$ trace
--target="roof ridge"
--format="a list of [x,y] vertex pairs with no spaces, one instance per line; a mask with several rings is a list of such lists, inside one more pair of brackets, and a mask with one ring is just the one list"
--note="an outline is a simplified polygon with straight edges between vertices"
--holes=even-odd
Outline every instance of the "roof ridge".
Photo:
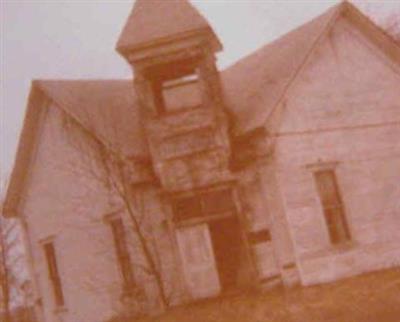
[[244,60],[260,53],[264,49],[269,46],[278,42],[284,38],[301,29],[322,17],[330,12],[331,12],[332,15],[336,10],[341,10],[343,5],[349,1],[345,0],[331,7],[324,12],[316,16],[312,19],[303,24],[299,25],[293,29],[292,29],[280,36],[279,36],[271,41],[263,44],[259,47],[253,51],[240,58],[236,61],[231,64],[232,65],[227,66],[224,70],[227,70],[242,62]]
[[[391,34],[384,28],[379,24],[374,22],[369,16],[365,14],[354,5],[350,2],[346,0],[346,4],[348,5],[348,9],[351,13],[355,15],[366,23],[378,32],[388,40],[395,47],[400,51],[400,42],[396,40],[392,34]],[[400,60],[400,56],[399,54],[399,58]]]
[[304,58],[300,64],[299,64],[298,68],[294,70],[289,80],[282,93],[272,108],[267,115],[265,119],[264,123],[268,122],[269,119],[279,106],[293,82],[302,70],[308,61],[312,54],[315,49],[324,37],[329,31],[342,13],[346,8],[349,3],[347,0],[343,1],[329,10],[332,10],[331,14],[325,25],[321,30],[317,37],[315,38],[310,47],[305,54]]
[[[107,140],[102,131],[97,128],[95,122],[91,122],[90,118],[95,116],[96,113],[91,116],[87,113],[84,117],[83,111],[79,117],[79,111],[85,110],[83,102],[79,101],[79,96],[78,94],[78,101],[70,100],[71,95],[66,95],[62,92],[53,92],[54,88],[49,87],[52,81],[47,82],[45,81],[34,81],[34,84],[60,109],[67,115],[70,117],[86,131],[102,144],[110,150],[120,154],[126,154],[126,156],[135,156],[134,154],[130,154],[125,152],[123,145],[118,146]],[[57,81],[53,83],[75,84],[80,82],[66,80],[68,81]],[[135,97],[133,83],[132,84],[131,96],[135,102]],[[117,83],[122,83],[131,84],[130,80],[124,80]],[[101,81],[95,81],[98,85],[102,85],[107,82]],[[69,91],[78,91],[81,89],[73,88]],[[78,110],[76,105],[83,105]],[[109,83],[115,84],[115,80]],[[105,109],[103,114],[108,112]],[[87,110],[86,112],[90,113],[91,111]],[[67,101],[63,100],[67,97]],[[92,112],[100,112],[98,110]],[[93,83],[89,81],[88,84]],[[96,108],[100,110],[100,107]]]
[[53,95],[52,94],[47,87],[43,86],[39,83],[38,84],[39,87],[51,101],[54,102],[57,107],[61,109],[64,113],[70,117],[78,124],[95,138],[102,144],[105,146],[109,146],[103,140],[103,139],[98,136],[93,129],[90,129],[89,126],[85,125],[83,121],[78,117],[75,114],[71,109],[66,108],[62,102]]
[[[304,60],[299,66],[288,83],[285,89],[273,107],[269,112],[265,120],[264,124],[268,122],[274,112],[279,108],[280,104],[298,75],[302,71],[302,67],[306,64],[309,58],[312,54],[314,50],[331,29],[332,29],[339,18],[347,13],[354,14],[359,18],[363,20],[370,26],[385,35],[390,42],[399,49],[398,57],[400,60],[400,46],[398,42],[394,40],[394,38],[387,34],[384,29],[375,23],[366,15],[364,13],[348,0],[344,0],[331,9],[336,9],[335,10],[323,29],[308,52],[307,52]],[[279,126],[280,122],[276,122],[276,125]]]
[[[260,126],[265,123],[269,119],[271,111],[268,107],[260,110],[256,121],[249,113],[245,113],[241,107],[245,104],[255,106],[267,106],[275,108],[284,93],[299,69],[319,38],[325,31],[327,27],[331,22],[342,10],[345,6],[345,2],[341,2],[322,13],[306,23],[299,26],[273,41],[262,46],[257,50],[241,59],[234,64],[224,70],[222,74],[224,83],[224,94],[227,98],[233,112],[236,116],[235,133],[243,133],[255,126]],[[262,94],[262,88],[269,88],[271,92],[267,95]],[[239,97],[234,93],[241,90],[241,96]],[[235,96],[234,100],[230,99]]]

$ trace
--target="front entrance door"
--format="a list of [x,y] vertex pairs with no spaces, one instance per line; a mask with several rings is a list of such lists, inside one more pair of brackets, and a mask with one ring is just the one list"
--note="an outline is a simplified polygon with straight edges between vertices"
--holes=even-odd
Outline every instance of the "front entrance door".
[[179,249],[182,261],[186,284],[192,298],[198,299],[215,296],[221,293],[237,288],[239,281],[240,270],[243,269],[244,249],[242,246],[241,233],[238,219],[235,215],[215,220],[208,222],[186,227],[181,227],[176,230]]
[[205,223],[187,227],[184,227],[177,229],[177,239],[182,260],[186,284],[189,292],[192,298],[198,299],[215,296],[220,293],[220,285],[213,252],[208,225]]
[[232,216],[209,222],[210,231],[219,279],[222,291],[225,292],[234,289],[238,286],[239,274],[241,266],[241,257],[243,257],[243,250],[241,240],[241,233],[238,218],[235,216]]

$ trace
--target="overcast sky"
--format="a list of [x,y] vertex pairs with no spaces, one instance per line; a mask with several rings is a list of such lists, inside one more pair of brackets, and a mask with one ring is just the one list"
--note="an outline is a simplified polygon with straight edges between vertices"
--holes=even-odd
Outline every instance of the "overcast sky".
[[[133,0],[12,0],[0,0],[1,45],[0,61],[1,65],[0,74],[0,167],[1,181],[10,172],[23,119],[31,79],[49,78],[53,79],[104,78],[130,78],[131,72],[125,61],[114,51],[115,43],[133,4]],[[199,9],[212,25],[224,45],[224,51],[219,56],[219,67],[223,68],[259,47],[318,15],[340,1],[334,0],[193,0],[192,3]],[[378,22],[382,21],[389,15],[396,11],[400,12],[400,0],[374,1],[356,0],[352,2]]]

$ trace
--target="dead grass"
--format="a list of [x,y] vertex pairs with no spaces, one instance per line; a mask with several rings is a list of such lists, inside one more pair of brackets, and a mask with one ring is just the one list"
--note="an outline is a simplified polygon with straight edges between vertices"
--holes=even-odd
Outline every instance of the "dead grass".
[[351,278],[334,283],[308,287],[298,287],[291,289],[278,288],[262,293],[257,293],[244,294],[228,298],[221,298],[210,301],[172,309],[160,317],[143,320],[141,322],[220,322],[224,321],[235,322],[331,322],[400,322],[400,269],[393,269]]

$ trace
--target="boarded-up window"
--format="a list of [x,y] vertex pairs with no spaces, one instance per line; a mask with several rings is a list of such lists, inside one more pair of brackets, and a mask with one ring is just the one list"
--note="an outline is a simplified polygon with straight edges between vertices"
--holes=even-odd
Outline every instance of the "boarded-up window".
[[326,221],[328,228],[330,239],[333,244],[338,244],[350,240],[350,235],[345,216],[344,209],[339,190],[335,174],[333,170],[322,170],[314,173],[315,178]]
[[55,250],[53,242],[48,242],[43,245],[47,263],[50,281],[51,281],[56,305],[59,306],[64,306],[64,298],[61,281],[59,274],[56,257]]
[[114,243],[117,257],[120,270],[122,275],[124,288],[127,292],[128,291],[133,288],[134,282],[132,268],[131,264],[130,257],[126,241],[124,226],[121,218],[115,218],[110,220],[110,223],[113,235]]

